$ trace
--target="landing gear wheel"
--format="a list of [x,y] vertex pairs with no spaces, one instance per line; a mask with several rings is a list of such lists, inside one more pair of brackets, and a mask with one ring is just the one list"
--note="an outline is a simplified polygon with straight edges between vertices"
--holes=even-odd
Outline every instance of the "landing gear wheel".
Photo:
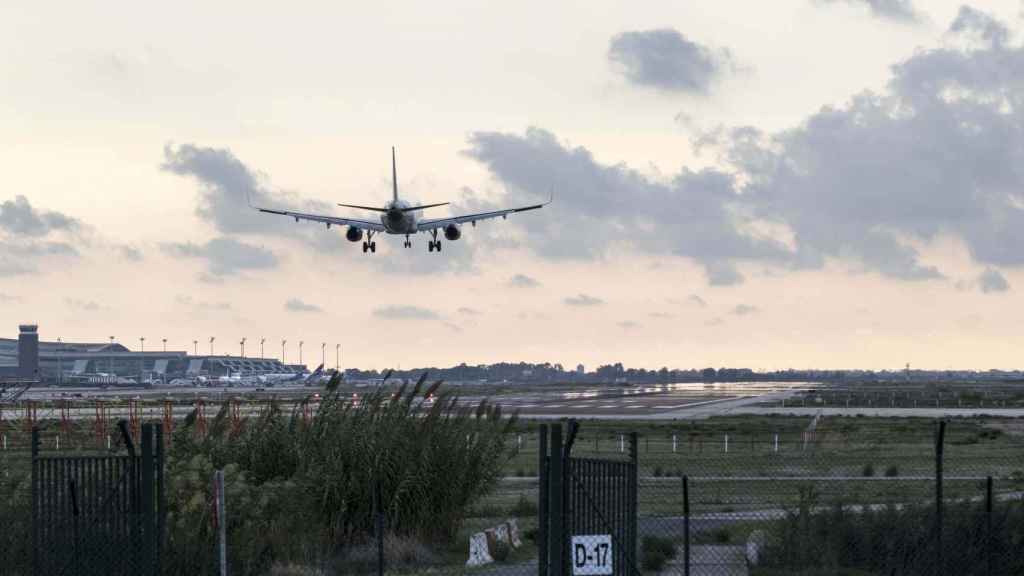
[[428,252],[433,252],[434,248],[434,242],[432,241],[428,241]]
[[362,249],[365,254],[368,251],[369,247],[368,243],[364,241],[362,245]]
[[441,243],[440,241],[436,241],[436,249],[439,253],[441,250]]
[[376,244],[375,242],[371,242],[369,246],[370,246],[370,251],[373,253],[375,253],[376,249]]

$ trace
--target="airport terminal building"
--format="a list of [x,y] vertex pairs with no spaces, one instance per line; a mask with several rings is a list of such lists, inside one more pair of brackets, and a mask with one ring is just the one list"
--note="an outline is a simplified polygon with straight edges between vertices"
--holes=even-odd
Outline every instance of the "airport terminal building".
[[18,339],[0,339],[0,379],[13,380],[34,380],[52,384],[80,384],[115,383],[129,380],[139,383],[159,381],[164,383],[178,378],[217,377],[237,375],[248,376],[304,372],[306,367],[282,364],[280,360],[231,356],[195,356],[183,351],[132,351],[118,342],[86,343],[40,341],[37,325],[21,325]]

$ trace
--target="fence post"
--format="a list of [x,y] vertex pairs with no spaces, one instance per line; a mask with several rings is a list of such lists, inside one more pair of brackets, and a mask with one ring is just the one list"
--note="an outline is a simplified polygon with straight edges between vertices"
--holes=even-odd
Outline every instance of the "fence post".
[[554,424],[551,428],[550,451],[550,480],[549,491],[550,505],[548,513],[550,519],[549,546],[549,576],[563,576],[565,568],[565,548],[563,496],[564,492],[564,466],[561,424]]
[[223,470],[216,470],[214,476],[216,506],[218,538],[218,558],[219,572],[220,576],[228,576],[226,534],[226,506],[224,500],[225,495],[224,484],[224,475]]
[[986,541],[987,575],[990,576],[993,574],[992,525],[993,503],[993,479],[991,475],[986,478]]
[[682,479],[683,496],[684,530],[684,576],[690,576],[690,557],[691,553],[690,548],[691,537],[690,528],[690,508],[689,495],[688,476],[684,475]]
[[155,566],[155,549],[153,545],[153,539],[155,535],[155,517],[154,512],[155,496],[153,488],[154,480],[154,453],[152,424],[143,424],[141,430],[142,434],[141,443],[141,523],[143,574],[153,574]]
[[935,454],[936,458],[936,524],[935,528],[936,548],[936,557],[938,561],[939,570],[939,574],[943,576],[946,572],[943,556],[943,514],[944,510],[943,493],[943,458],[944,438],[946,423],[945,421],[939,421],[937,429]]
[[376,515],[375,521],[377,537],[377,556],[378,576],[383,576],[385,567],[384,548],[384,521],[383,502],[381,486],[379,478],[375,481],[374,488],[374,496]]
[[540,424],[539,429],[538,456],[538,533],[536,542],[538,547],[538,576],[549,576],[548,558],[549,552],[549,527],[550,519],[548,503],[549,491],[549,471],[548,424]]
[[40,481],[37,468],[37,460],[39,455],[40,441],[39,428],[33,427],[31,435],[31,502],[32,524],[32,535],[33,541],[32,552],[33,574],[40,574],[40,568],[39,560],[40,544],[39,537],[40,529],[40,511],[39,509],[41,488],[39,484]]
[[637,555],[638,513],[638,498],[639,462],[638,451],[638,439],[636,431],[630,433],[630,459],[631,465],[628,494],[629,498],[627,525],[627,536],[626,541],[627,547],[626,554],[628,570],[633,571],[637,565],[636,559]]

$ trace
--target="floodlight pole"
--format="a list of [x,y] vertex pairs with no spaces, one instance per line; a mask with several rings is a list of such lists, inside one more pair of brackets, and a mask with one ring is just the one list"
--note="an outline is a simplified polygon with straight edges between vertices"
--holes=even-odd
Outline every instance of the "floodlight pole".
[[243,358],[245,357],[244,350],[246,339],[247,338],[243,337],[240,342],[240,357]]
[[193,339],[194,349],[194,355],[197,356],[198,356],[198,340]]
[[260,342],[260,360],[264,359],[264,344],[266,340],[267,339],[261,337]]
[[322,364],[326,364],[325,356],[326,352],[326,342],[322,342]]
[[210,342],[210,356],[213,356],[213,352],[214,348],[213,347],[215,339],[215,337],[210,337],[209,344]]
[[300,340],[299,343],[299,364],[301,367],[302,363],[302,354],[304,341]]
[[281,359],[282,364],[286,363],[285,362],[285,346],[287,342],[287,340],[286,339],[282,339],[281,344],[282,348]]
[[340,344],[336,344],[336,372],[340,372]]
[[163,346],[163,352],[166,352],[166,348],[167,338],[163,338],[162,340]]

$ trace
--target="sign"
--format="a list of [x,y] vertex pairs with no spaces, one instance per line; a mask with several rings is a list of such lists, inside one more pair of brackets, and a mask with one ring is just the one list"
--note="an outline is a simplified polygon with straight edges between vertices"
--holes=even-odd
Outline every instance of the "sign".
[[602,535],[591,535],[573,536],[571,544],[571,559],[574,576],[605,575],[613,575],[613,563],[612,542],[610,533]]

